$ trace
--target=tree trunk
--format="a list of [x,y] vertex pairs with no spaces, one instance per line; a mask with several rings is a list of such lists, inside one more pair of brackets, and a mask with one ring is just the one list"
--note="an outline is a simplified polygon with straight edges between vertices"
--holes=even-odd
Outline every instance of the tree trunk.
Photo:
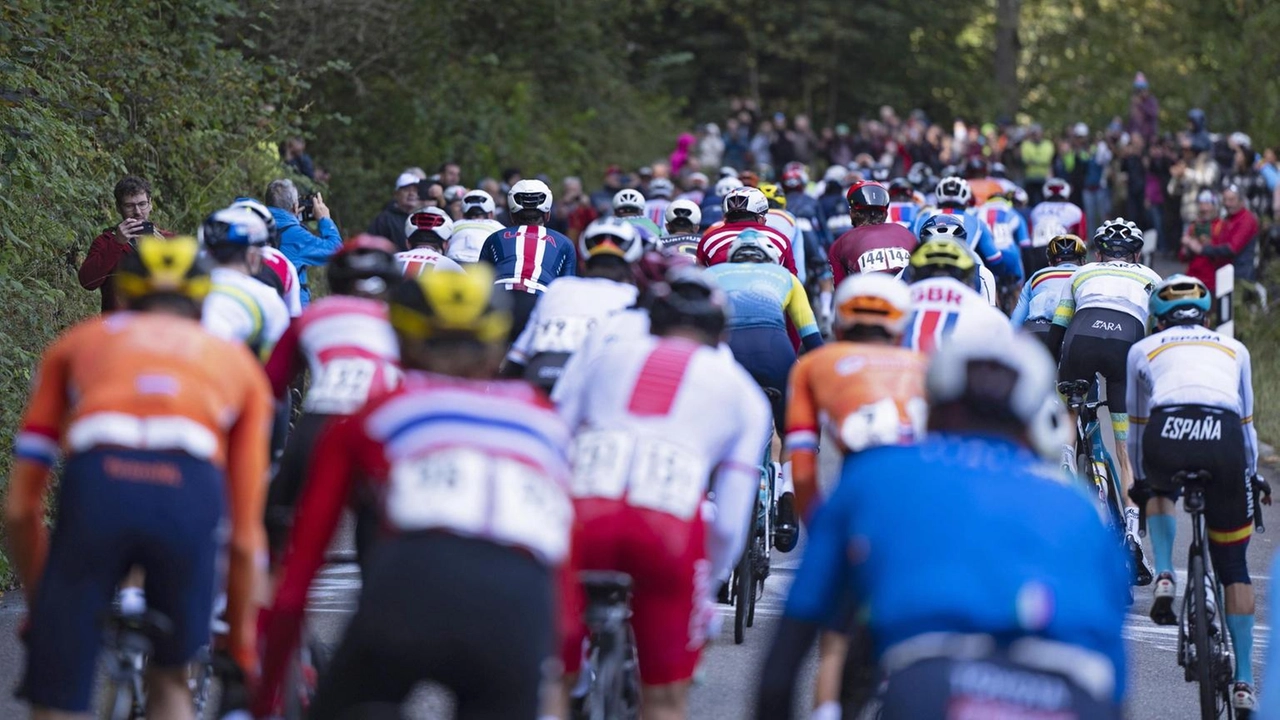
[[1017,73],[1017,66],[1020,47],[1018,37],[1019,17],[1022,0],[997,0],[997,17],[995,63],[995,77],[1000,99],[1000,115],[1006,120],[1013,121],[1019,109],[1020,101]]

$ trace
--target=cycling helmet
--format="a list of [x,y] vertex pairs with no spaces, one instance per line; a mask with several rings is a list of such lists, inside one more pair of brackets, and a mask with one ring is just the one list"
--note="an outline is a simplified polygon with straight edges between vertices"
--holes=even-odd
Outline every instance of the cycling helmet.
[[975,156],[968,159],[965,164],[965,177],[968,179],[979,179],[988,177],[989,172],[986,160],[979,156]]
[[917,191],[924,192],[936,186],[936,180],[932,168],[928,165],[922,162],[915,162],[911,167],[907,174],[906,179]]
[[790,191],[802,190],[806,186],[808,181],[803,168],[790,168],[784,171],[782,178],[782,185],[785,190]]
[[719,180],[714,187],[714,194],[718,197],[723,198],[733,190],[744,187],[743,183],[736,177],[724,177]]
[[652,334],[661,335],[676,327],[690,327],[704,332],[713,337],[719,337],[727,323],[727,301],[723,292],[702,269],[691,266],[673,268],[663,281],[649,286],[648,297]]
[[1055,264],[1068,260],[1074,259],[1078,261],[1083,259],[1087,254],[1087,247],[1083,240],[1074,234],[1062,234],[1054,237],[1048,242],[1046,253],[1051,262]]
[[844,330],[858,325],[880,327],[892,336],[900,336],[905,329],[912,309],[910,290],[902,280],[884,273],[863,273],[849,276],[842,281],[834,294],[835,327]]
[[996,162],[991,164],[989,171],[989,176],[996,178],[1003,179],[1007,178],[1007,169],[1003,163]]
[[349,295],[357,292],[370,295],[379,295],[394,285],[402,276],[401,268],[395,256],[396,248],[388,239],[376,235],[360,234],[346,241],[330,259],[327,265],[326,276],[332,290],[339,294]]
[[1201,280],[1182,274],[1175,274],[1166,278],[1155,287],[1149,299],[1149,308],[1151,316],[1161,325],[1167,326],[1180,325],[1201,325],[1209,315],[1213,299],[1208,287]]
[[937,238],[945,238],[955,240],[963,245],[968,246],[967,230],[961,217],[944,213],[938,213],[925,220],[921,227],[918,239],[922,242]]
[[642,193],[634,189],[627,188],[619,191],[615,194],[612,200],[612,206],[615,214],[622,210],[634,210],[638,212],[643,212],[645,205],[645,198]]
[[189,236],[182,236],[169,239],[152,235],[138,238],[135,252],[123,254],[114,278],[117,290],[127,303],[154,295],[174,295],[188,298],[197,304],[201,303],[211,288],[210,262],[200,256],[200,246],[197,240]]
[[892,179],[887,188],[890,201],[911,201],[914,197],[914,189],[912,185],[906,178],[900,177]]
[[745,186],[754,188],[758,187],[760,180],[759,176],[755,171],[747,170],[740,173],[738,176]]
[[869,181],[861,181],[853,184],[846,193],[846,199],[851,210],[855,211],[862,210],[887,210],[890,203],[889,191],[879,182]]
[[892,169],[890,165],[873,165],[869,170],[869,177],[876,182],[882,184],[888,182],[892,174]]
[[738,171],[734,168],[730,166],[722,166],[719,170],[718,174],[720,179],[729,178],[731,177],[737,179],[739,175]]
[[483,190],[477,189],[468,192],[463,196],[462,201],[463,216],[468,217],[474,211],[478,210],[486,215],[495,212],[496,205],[494,199],[489,193]]
[[638,260],[643,253],[643,243],[634,225],[625,220],[613,217],[605,217],[592,222],[582,233],[579,240],[579,249],[582,256],[588,260],[599,256],[608,255],[620,258],[628,263]]
[[957,176],[952,175],[941,178],[935,189],[936,202],[941,206],[950,205],[957,205],[966,208],[972,199],[972,191],[967,181]]
[[763,192],[753,187],[738,187],[724,196],[723,209],[726,217],[732,213],[747,213],[755,215],[763,215],[767,213],[769,208],[769,203]]
[[701,224],[702,214],[700,207],[692,201],[687,199],[677,199],[668,205],[664,213],[664,224],[669,227],[673,221],[684,220],[690,222],[695,229]]
[[1059,178],[1050,178],[1045,181],[1043,188],[1045,200],[1054,199],[1062,201],[1069,200],[1072,190],[1071,186],[1065,179]]
[[687,187],[695,189],[705,189],[709,181],[707,175],[701,172],[693,172],[688,175],[685,182]]
[[758,188],[765,196],[769,204],[770,208],[785,209],[787,204],[787,199],[782,189],[779,185],[771,183],[761,183]]
[[763,233],[750,229],[739,232],[732,242],[727,256],[730,262],[770,262],[780,265],[782,252]]
[[279,230],[274,217],[267,207],[261,203],[251,198],[238,198],[230,207],[236,209],[244,209],[254,213],[264,222],[268,232],[268,243],[274,247],[278,247],[280,243]]
[[694,265],[696,261],[693,256],[682,253],[666,253],[654,250],[649,250],[632,266],[637,287],[642,294],[646,293],[649,288],[655,284],[664,282],[668,274],[676,268]]
[[446,339],[475,341],[485,344],[501,344],[506,342],[511,324],[509,293],[496,291],[493,271],[487,264],[466,265],[463,272],[428,272],[399,284],[389,300],[389,320],[400,338],[420,341]]
[[513,215],[523,211],[536,211],[544,214],[550,212],[553,200],[553,196],[549,187],[542,181],[535,179],[522,179],[514,184],[508,193],[508,202],[510,211]]
[[1140,253],[1144,245],[1144,240],[1142,232],[1133,222],[1120,218],[1104,222],[1095,232],[1093,241],[1100,254],[1105,257],[1123,257],[1136,255]]
[[649,183],[649,193],[651,197],[669,199],[674,191],[674,185],[669,179],[663,178],[656,178]]
[[969,285],[976,270],[976,262],[965,245],[952,237],[938,236],[924,240],[915,250],[910,257],[910,265],[913,270],[913,277],[918,280],[939,276],[949,276]]
[[823,181],[829,183],[836,183],[843,184],[846,178],[849,174],[849,170],[842,165],[835,164],[828,167],[823,176]]
[[445,211],[436,207],[427,207],[409,215],[406,220],[404,230],[406,238],[411,238],[417,231],[430,231],[442,242],[446,242],[451,239],[454,230],[453,221]]
[[266,225],[256,213],[246,208],[236,208],[232,207],[216,211],[207,217],[199,229],[197,237],[200,243],[208,248],[228,246],[255,247],[266,245],[269,239],[269,233]]

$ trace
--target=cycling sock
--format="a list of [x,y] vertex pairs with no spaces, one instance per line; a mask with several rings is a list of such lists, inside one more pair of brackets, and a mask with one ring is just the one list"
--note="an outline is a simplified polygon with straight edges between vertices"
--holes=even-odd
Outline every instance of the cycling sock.
[[834,701],[829,701],[823,703],[813,710],[808,720],[841,720],[842,714],[842,709],[839,703]]
[[781,464],[781,474],[779,486],[776,490],[779,496],[786,493],[794,493],[794,484],[792,480],[792,463],[789,461]]
[[1236,658],[1236,666],[1235,681],[1253,684],[1252,660],[1254,615],[1250,614],[1226,614],[1226,624],[1230,632],[1232,645]]
[[1173,573],[1173,563],[1172,559],[1173,545],[1176,533],[1176,520],[1173,515],[1163,514],[1155,514],[1147,516],[1147,525],[1153,548],[1155,572],[1158,574],[1166,572]]

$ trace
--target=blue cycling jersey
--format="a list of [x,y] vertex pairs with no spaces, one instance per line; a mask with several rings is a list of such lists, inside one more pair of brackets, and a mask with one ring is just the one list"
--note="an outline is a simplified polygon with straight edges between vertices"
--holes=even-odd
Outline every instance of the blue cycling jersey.
[[1123,699],[1126,670],[1122,635],[1130,579],[1118,544],[1103,524],[1094,505],[1055,468],[1026,449],[1008,441],[986,436],[937,434],[914,446],[873,448],[847,457],[836,490],[815,513],[805,554],[786,605],[787,617],[829,625],[850,598],[867,609],[877,657],[894,644],[928,632],[986,633],[1004,642],[1031,635],[1074,645],[1106,655],[1114,664],[1117,702]]
[[925,221],[938,214],[950,214],[962,219],[971,246],[980,256],[987,267],[996,275],[1005,277],[1015,282],[1022,280],[1023,272],[1020,254],[1017,250],[1002,253],[997,246],[994,234],[984,221],[972,214],[959,208],[936,208],[918,213],[911,230],[918,238]]
[[812,335],[817,336],[819,331],[803,284],[784,267],[770,263],[736,263],[728,262],[709,267],[706,272],[726,294],[729,301],[728,326],[730,330],[765,327],[785,332],[789,317],[802,338]]
[[577,253],[572,241],[563,234],[544,227],[532,225],[521,225],[496,231],[485,240],[480,253],[480,259],[492,265],[499,283],[520,290],[541,292],[558,277],[576,275]]
[[1011,324],[1016,328],[1022,326],[1028,321],[1052,321],[1063,290],[1064,283],[1070,282],[1071,278],[1078,266],[1073,263],[1063,263],[1059,265],[1043,268],[1032,275],[1023,286],[1016,306],[1010,317]]

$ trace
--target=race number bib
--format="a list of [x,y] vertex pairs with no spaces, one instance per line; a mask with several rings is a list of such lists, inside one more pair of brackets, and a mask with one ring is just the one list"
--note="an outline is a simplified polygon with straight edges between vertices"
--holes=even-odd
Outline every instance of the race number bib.
[[1002,251],[1011,248],[1014,244],[1014,236],[1012,224],[1008,223],[996,223],[991,226],[995,242],[996,248]]
[[839,438],[850,453],[873,447],[902,444],[912,442],[923,436],[927,419],[927,406],[923,398],[911,398],[906,404],[905,410],[908,420],[904,423],[897,404],[893,399],[887,398],[864,406],[847,416],[839,429]]
[[588,335],[598,322],[596,318],[580,317],[566,317],[543,320],[536,325],[530,348],[531,353],[553,352],[566,353],[575,352],[582,344]]
[[572,490],[574,497],[585,498],[620,499],[626,492],[628,505],[663,512],[684,520],[692,518],[700,506],[708,480],[710,468],[705,460],[684,446],[655,438],[638,438],[623,432],[600,431],[581,434],[576,441]]
[[345,358],[334,360],[324,366],[324,370],[311,386],[307,393],[304,409],[309,412],[326,413],[347,413],[359,408],[367,401],[377,370],[378,362],[367,358]]
[[1032,243],[1033,247],[1039,248],[1047,246],[1054,236],[1066,234],[1067,228],[1059,221],[1055,219],[1046,219],[1035,225]]
[[910,261],[910,253],[903,248],[895,247],[881,248],[868,251],[859,256],[857,263],[862,273],[879,272],[896,272],[907,266]]

